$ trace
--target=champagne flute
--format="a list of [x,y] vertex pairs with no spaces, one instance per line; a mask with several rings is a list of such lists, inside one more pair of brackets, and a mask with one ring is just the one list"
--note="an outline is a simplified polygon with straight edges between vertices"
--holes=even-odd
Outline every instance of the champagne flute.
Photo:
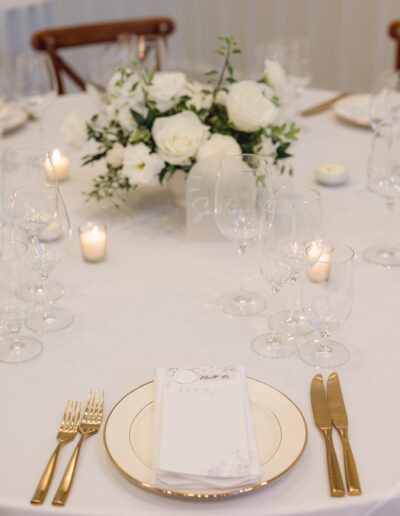
[[289,310],[282,311],[272,315],[268,324],[279,332],[294,336],[305,335],[311,332],[312,330],[301,308],[297,308],[300,302],[299,279],[303,270],[304,251],[307,243],[321,239],[321,231],[322,211],[321,200],[319,192],[315,189],[290,186],[286,186],[280,188],[275,194],[276,200],[285,200],[291,204],[293,208],[294,220],[294,248],[293,259],[291,263],[289,282],[291,286],[291,306]]
[[300,358],[308,364],[318,367],[325,367],[330,368],[337,367],[345,363],[349,357],[349,352],[344,345],[331,339],[330,335],[344,324],[351,312],[354,286],[354,252],[349,246],[333,242],[317,241],[311,243],[306,247],[305,256],[305,269],[302,286],[302,303],[304,312],[312,327],[319,332],[320,338],[307,341],[301,347],[299,351]]
[[[215,197],[215,212],[216,224],[224,236],[237,244],[242,268],[242,275],[244,281],[244,262],[247,247],[258,235],[262,209],[271,195],[270,182],[265,162],[261,157],[250,154],[223,157],[221,160],[217,178]],[[218,302],[219,308],[228,314],[242,316],[252,315],[261,312],[265,307],[265,300],[258,294],[248,291],[241,285],[237,291],[223,295]]]
[[[395,206],[400,195],[400,120],[384,120],[378,124],[373,139],[369,154],[368,171],[368,187],[370,191],[384,198],[386,201],[388,216],[388,220],[384,227],[390,229],[392,224],[392,220]],[[363,253],[363,257],[367,262],[386,267],[400,266],[400,246],[389,243],[391,238],[390,234],[381,245],[373,246],[366,249]]]
[[[289,280],[291,271],[293,266],[295,245],[294,224],[294,213],[292,204],[284,200],[274,200],[267,202],[263,211],[257,250],[259,267],[262,277],[271,289],[272,293],[273,306],[271,312],[275,314],[276,299],[281,289]],[[271,332],[257,336],[252,343],[252,349],[261,356],[271,358],[283,358],[292,355],[296,350],[296,343],[292,337],[277,333],[274,326]]]

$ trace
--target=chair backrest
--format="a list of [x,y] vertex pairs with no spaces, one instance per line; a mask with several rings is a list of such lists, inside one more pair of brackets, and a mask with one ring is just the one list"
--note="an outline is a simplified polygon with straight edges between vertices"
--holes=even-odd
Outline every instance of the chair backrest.
[[167,17],[158,17],[156,18],[147,18],[117,21],[110,22],[63,27],[44,29],[36,32],[32,34],[31,41],[33,48],[48,52],[54,66],[56,76],[59,94],[65,93],[65,89],[61,73],[63,72],[67,75],[83,90],[85,90],[85,82],[79,75],[57,52],[58,49],[110,42],[116,41],[119,35],[125,33],[129,33],[151,38],[159,37],[164,38],[175,31],[175,24],[173,20]]
[[388,28],[388,32],[391,37],[396,40],[397,44],[396,55],[396,59],[395,64],[396,70],[400,70],[400,19],[399,21],[395,21],[390,24]]

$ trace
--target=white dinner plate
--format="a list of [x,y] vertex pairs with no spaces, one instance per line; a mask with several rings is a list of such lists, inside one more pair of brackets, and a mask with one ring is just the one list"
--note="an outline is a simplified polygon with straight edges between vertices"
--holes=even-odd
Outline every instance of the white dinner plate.
[[259,461],[261,468],[261,482],[247,486],[231,489],[200,489],[192,492],[166,490],[154,487],[152,483],[153,414],[154,410],[154,382],[147,383],[130,392],[115,405],[107,419],[104,431],[104,441],[107,452],[111,460],[121,473],[129,480],[141,487],[157,493],[194,499],[203,498],[212,499],[224,496],[250,492],[265,486],[286,472],[298,461],[304,450],[307,439],[307,428],[303,415],[295,404],[284,394],[263,382],[247,378],[249,396],[255,429]]
[[369,107],[370,101],[370,94],[353,94],[345,97],[337,101],[334,105],[334,113],[341,119],[355,125],[365,127],[370,127]]
[[10,132],[25,124],[28,118],[28,114],[23,110],[14,104],[7,104],[4,108],[4,116],[6,117],[4,129],[4,132]]

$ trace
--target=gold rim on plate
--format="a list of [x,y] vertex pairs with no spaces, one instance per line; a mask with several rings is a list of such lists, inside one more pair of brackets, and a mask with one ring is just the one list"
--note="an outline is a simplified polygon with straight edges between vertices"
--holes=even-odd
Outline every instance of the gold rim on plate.
[[250,485],[228,489],[201,489],[194,491],[181,491],[158,488],[151,484],[151,458],[145,454],[151,455],[152,445],[152,408],[154,404],[153,391],[154,382],[150,381],[134,389],[124,396],[113,408],[107,418],[104,429],[103,438],[106,451],[111,461],[121,474],[132,483],[151,492],[164,495],[189,499],[213,499],[252,492],[261,488],[283,475],[297,463],[304,451],[307,440],[307,426],[303,415],[295,403],[282,392],[259,380],[247,378],[249,396],[254,423],[261,466],[262,481]]

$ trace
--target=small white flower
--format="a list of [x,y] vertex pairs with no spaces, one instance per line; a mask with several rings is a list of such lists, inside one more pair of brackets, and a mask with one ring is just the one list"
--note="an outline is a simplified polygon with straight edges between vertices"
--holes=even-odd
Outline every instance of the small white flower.
[[228,94],[226,104],[228,115],[230,119],[237,129],[246,132],[252,132],[266,126],[274,121],[277,115],[277,108],[268,98],[269,89],[265,85],[249,80],[233,83]]
[[197,154],[197,159],[200,160],[208,158],[214,156],[220,156],[237,155],[242,153],[239,145],[235,139],[232,136],[219,134],[214,134],[201,145]]
[[124,152],[125,149],[123,145],[118,142],[113,145],[113,147],[107,152],[106,159],[107,163],[113,167],[116,168],[120,167],[123,164]]
[[174,106],[178,101],[180,96],[184,95],[186,84],[186,78],[185,74],[179,72],[175,73],[159,72],[155,72],[152,83],[148,88],[149,98],[155,102],[158,110],[162,112],[166,111]]
[[66,117],[62,125],[61,130],[65,143],[76,149],[80,149],[84,144],[86,140],[87,134],[85,121],[83,119],[78,113],[77,111],[71,111]]
[[124,149],[123,160],[123,166],[121,173],[129,178],[131,184],[135,185],[156,183],[156,177],[161,171],[165,165],[164,161],[155,153],[151,153],[151,149],[143,143],[139,143],[134,145],[129,146]]
[[200,146],[207,137],[209,128],[203,124],[195,113],[191,111],[185,111],[175,115],[164,117],[160,117],[155,120],[152,130],[153,138],[157,146],[158,152],[164,161],[174,165],[189,165],[192,159],[196,154]]
[[129,105],[126,104],[119,108],[114,118],[121,126],[124,131],[128,132],[132,132],[137,127],[137,123],[134,119],[130,110],[131,109]]
[[205,109],[209,109],[212,104],[212,92],[209,87],[197,81],[188,81],[186,87],[185,95],[189,96],[190,100],[188,101],[188,105],[193,105],[196,110]]
[[278,61],[273,61],[266,59],[264,65],[264,76],[269,84],[277,94],[282,94],[286,87],[286,75],[284,70]]
[[257,154],[264,157],[268,157],[275,156],[276,150],[276,146],[271,140],[271,139],[264,136],[265,137],[262,137],[260,145],[255,149]]

